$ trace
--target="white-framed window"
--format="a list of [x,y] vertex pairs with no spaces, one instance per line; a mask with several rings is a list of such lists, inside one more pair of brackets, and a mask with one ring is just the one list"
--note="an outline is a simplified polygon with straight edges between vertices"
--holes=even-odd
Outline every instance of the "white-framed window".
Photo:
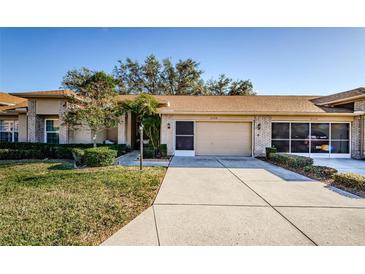
[[60,123],[59,119],[45,119],[45,128],[44,132],[45,132],[44,138],[44,142],[47,143],[54,144],[58,144],[59,142],[59,129]]
[[16,120],[0,120],[0,142],[18,142],[18,121]]
[[277,148],[278,152],[303,154],[330,155],[350,155],[350,123],[346,122],[272,122],[272,146]]

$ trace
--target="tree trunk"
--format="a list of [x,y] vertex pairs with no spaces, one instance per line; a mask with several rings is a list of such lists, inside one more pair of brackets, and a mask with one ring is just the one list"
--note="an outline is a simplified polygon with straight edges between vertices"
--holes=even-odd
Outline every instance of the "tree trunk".
[[92,132],[92,136],[93,146],[94,148],[97,147],[96,141],[96,137],[97,137],[96,131],[94,131]]

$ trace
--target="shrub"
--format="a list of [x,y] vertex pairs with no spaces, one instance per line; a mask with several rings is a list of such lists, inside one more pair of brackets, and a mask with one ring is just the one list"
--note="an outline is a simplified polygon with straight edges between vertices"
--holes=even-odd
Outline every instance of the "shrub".
[[151,159],[155,157],[155,151],[153,147],[144,147],[143,150],[143,158]]
[[270,160],[279,164],[296,169],[300,169],[306,167],[304,166],[309,166],[313,165],[313,159],[309,158],[309,157],[294,155],[285,154],[281,154],[273,153],[275,154],[270,154]]
[[337,171],[336,169],[325,166],[305,166],[304,169],[304,171],[317,177],[322,178],[331,179],[333,174],[337,173]]
[[72,150],[72,154],[77,166],[80,166],[84,164],[84,159],[85,151],[83,149],[77,148],[73,148]]
[[[16,143],[4,142],[0,142],[0,149],[21,150],[37,150],[42,154],[42,158],[70,159],[73,159],[72,150],[73,148],[77,148],[84,149],[93,147],[93,144],[58,144],[36,143],[26,143],[20,142]],[[98,144],[98,147],[108,147],[116,151],[118,156],[125,154],[129,148],[124,144]],[[25,152],[24,157],[27,156]],[[28,159],[26,158],[19,158],[22,159]]]
[[30,149],[26,150],[22,149],[0,149],[0,159],[3,160],[11,160],[30,159],[41,159],[45,158],[43,154],[40,150]]
[[348,187],[354,188],[358,190],[361,190],[365,191],[365,176],[363,175],[352,173],[337,173],[332,176],[332,179],[333,177],[335,183],[336,183],[343,186]]
[[160,152],[161,157],[167,157],[167,144],[160,144],[159,150]]
[[85,164],[90,167],[104,166],[108,166],[113,164],[114,161],[117,156],[117,151],[106,147],[97,147],[95,148],[91,148],[85,149],[84,158]]
[[266,154],[266,158],[269,159],[270,159],[270,154],[275,153],[277,153],[277,149],[273,147],[267,147],[265,148]]

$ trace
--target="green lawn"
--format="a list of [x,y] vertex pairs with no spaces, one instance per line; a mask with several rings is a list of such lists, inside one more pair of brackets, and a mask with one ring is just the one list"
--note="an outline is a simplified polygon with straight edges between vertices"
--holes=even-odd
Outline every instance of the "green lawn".
[[165,168],[146,168],[141,173],[137,168],[117,167],[74,169],[71,163],[56,161],[9,161],[0,163],[0,245],[98,245],[139,214],[153,202],[165,172]]

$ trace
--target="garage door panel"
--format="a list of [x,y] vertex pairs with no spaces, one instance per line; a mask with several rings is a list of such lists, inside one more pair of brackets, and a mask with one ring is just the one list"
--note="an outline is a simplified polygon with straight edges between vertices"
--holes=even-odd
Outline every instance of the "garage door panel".
[[235,123],[213,122],[197,122],[196,127],[196,155],[228,155],[251,156],[251,123]]

